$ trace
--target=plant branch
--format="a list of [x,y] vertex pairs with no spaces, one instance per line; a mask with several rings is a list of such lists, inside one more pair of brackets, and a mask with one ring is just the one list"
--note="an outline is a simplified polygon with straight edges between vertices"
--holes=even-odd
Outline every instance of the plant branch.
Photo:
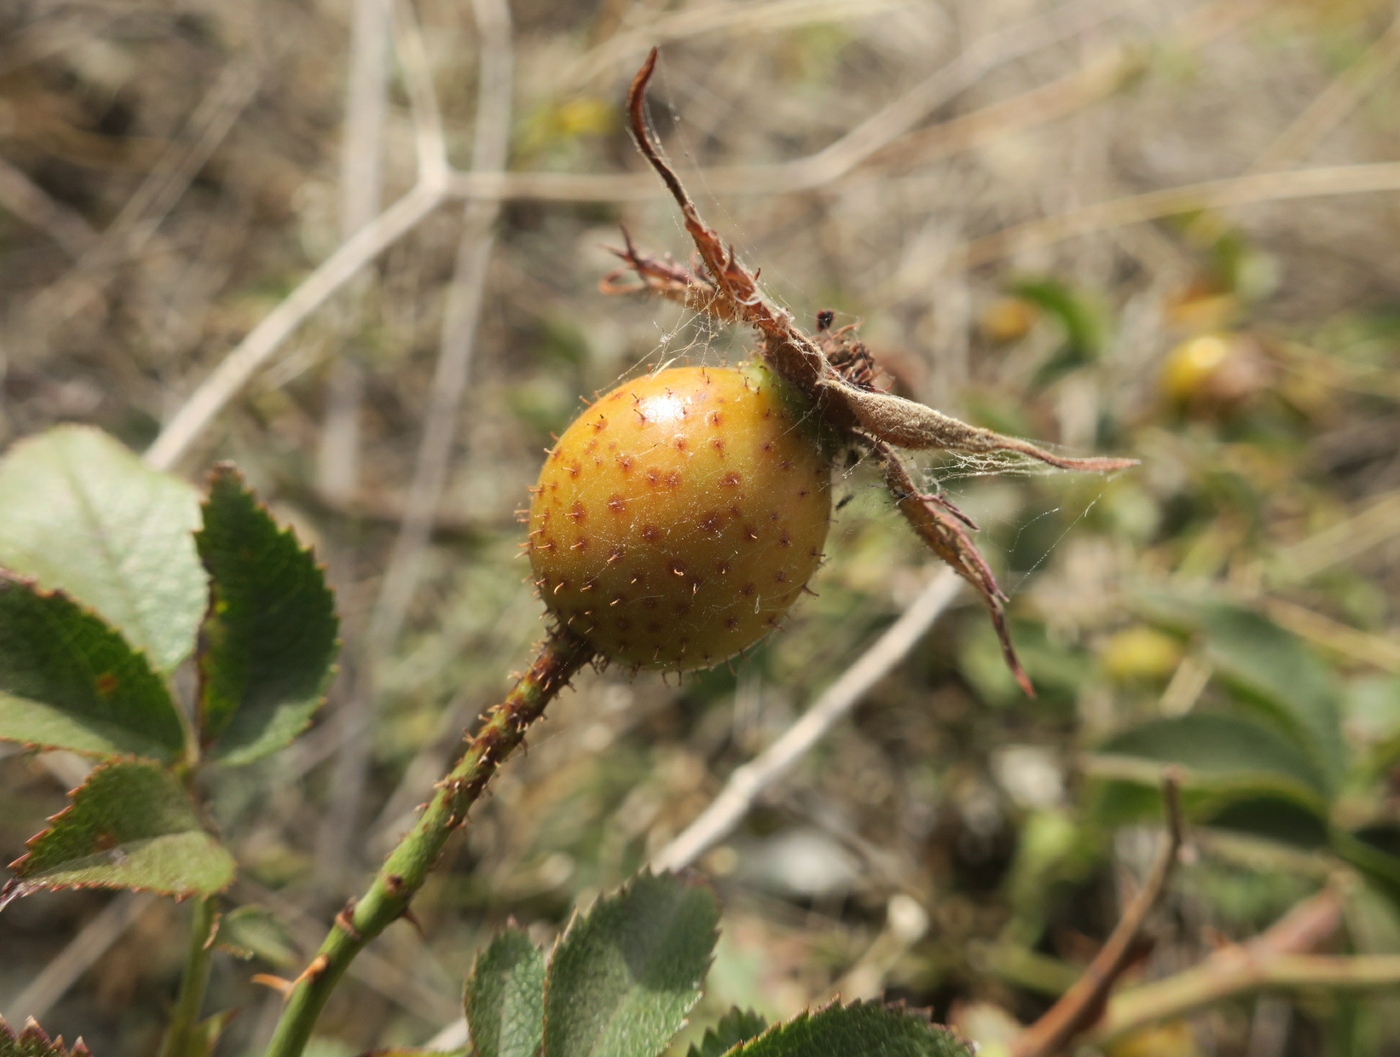
[[[424,555],[431,537],[434,519],[446,488],[469,378],[500,205],[491,201],[470,201],[465,208],[453,278],[446,291],[446,301],[428,407],[404,511],[369,621],[356,684],[343,717],[347,734],[334,780],[334,808],[317,847],[329,865],[345,862],[358,831],[360,806],[372,748],[367,714],[372,710],[376,664],[397,642],[420,581]],[[509,8],[503,0],[473,0],[479,39],[479,92],[472,160],[474,168],[489,171],[501,170],[507,159],[513,91],[512,33]],[[436,122],[427,120],[428,139],[441,149],[441,138],[432,139]],[[421,85],[417,93],[431,98],[430,85]],[[426,66],[415,81],[426,81]]]
[[442,203],[447,194],[442,184],[419,182],[413,189],[359,231],[312,272],[235,347],[176,412],[144,455],[146,462],[158,469],[171,469],[223,408],[273,356],[284,342],[307,318],[361,269],[418,224]]
[[960,585],[952,570],[944,570],[934,577],[905,612],[817,700],[792,726],[761,754],[733,772],[721,793],[694,821],[650,861],[654,872],[683,869],[731,832],[768,788],[778,781],[856,705],[875,684],[905,658],[954,598]]
[[[405,7],[390,0],[354,0],[340,168],[340,238],[347,241],[382,211],[384,128],[388,105],[390,50],[388,44],[395,13]],[[347,295],[336,306],[334,325],[339,351],[327,380],[323,422],[319,435],[315,492],[333,501],[344,501],[356,495],[360,487],[361,421],[367,370],[357,339],[365,319],[372,276],[366,268],[350,281]],[[362,754],[351,751],[368,738],[344,740],[331,778],[327,812],[317,830],[314,853],[317,878],[339,897],[349,894],[346,846],[358,814]],[[361,626],[351,621],[342,624],[343,664],[331,694],[337,728],[355,730],[368,726],[369,704]],[[321,547],[329,578],[338,587],[352,579],[342,541],[330,536]],[[422,106],[414,92],[409,92],[415,119]],[[427,171],[420,154],[418,172]]]
[[397,50],[402,68],[403,85],[409,99],[420,179],[444,180],[449,170],[443,121],[421,27],[409,3],[394,3],[393,15]]
[[1113,228],[1205,208],[1216,209],[1321,196],[1346,195],[1400,190],[1400,162],[1376,163],[1263,173],[1208,181],[1119,198],[1017,224],[972,241],[950,256],[948,268],[969,269],[999,260],[1014,253]]
[[[471,365],[484,291],[500,208],[499,202],[473,201],[466,206],[453,279],[449,286],[426,419],[400,529],[392,550],[370,624],[369,647],[373,655],[391,648],[400,631],[418,581],[419,566],[445,486]],[[507,161],[512,106],[513,68],[510,11],[504,0],[472,0],[480,40],[478,105],[472,160],[474,171],[498,171]]]
[[1197,1008],[1252,991],[1268,988],[1304,988],[1367,989],[1400,986],[1400,955],[1334,956],[1307,953],[1334,935],[1342,920],[1342,898],[1334,888],[1327,888],[1299,904],[1267,930],[1251,940],[1217,950],[1198,966],[1158,981],[1124,991],[1109,1001],[1104,1018],[1088,1039],[1100,1045],[1157,1021],[1182,1016]]
[[479,730],[465,739],[463,752],[451,771],[437,785],[435,794],[416,823],[383,864],[364,896],[342,911],[310,965],[289,988],[283,1012],[265,1057],[298,1057],[308,1041],[320,1011],[353,959],[367,944],[408,911],[409,905],[439,858],[450,835],[462,825],[469,810],[481,796],[502,762],[521,744],[530,726],[542,716],[545,708],[578,670],[595,658],[593,647],[562,628],[551,633],[541,646],[534,662],[502,702],[492,709]]
[[82,216],[56,200],[32,181],[23,171],[0,158],[0,206],[21,220],[44,232],[72,258],[79,259],[99,242],[101,237]]
[[1396,10],[1388,29],[1354,62],[1348,67],[1257,156],[1247,171],[1253,173],[1284,168],[1301,160],[1360,103],[1366,94],[1400,62],[1400,9]]
[[195,1036],[209,976],[218,922],[218,896],[211,896],[193,901],[190,944],[173,1013],[160,1053],[160,1057],[193,1057],[195,1050]]
[[1168,772],[1163,791],[1167,815],[1167,838],[1141,889],[1129,904],[1107,941],[1076,982],[1044,1015],[1014,1039],[1011,1048],[1012,1057],[1050,1057],[1063,1051],[1073,1039],[1084,1032],[1101,1014],[1111,988],[1130,964],[1134,942],[1148,914],[1164,893],[1183,841],[1183,834],[1178,777]]

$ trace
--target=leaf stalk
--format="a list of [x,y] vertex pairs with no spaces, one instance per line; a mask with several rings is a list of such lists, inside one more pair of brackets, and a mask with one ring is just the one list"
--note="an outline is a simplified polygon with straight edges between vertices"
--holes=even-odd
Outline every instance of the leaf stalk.
[[171,1022],[160,1051],[160,1057],[185,1057],[194,1053],[200,1013],[209,977],[219,914],[217,895],[194,900],[189,949]]

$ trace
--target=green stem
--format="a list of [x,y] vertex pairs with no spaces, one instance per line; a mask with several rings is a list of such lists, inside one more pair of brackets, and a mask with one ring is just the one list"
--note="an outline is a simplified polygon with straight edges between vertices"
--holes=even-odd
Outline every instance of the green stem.
[[216,895],[194,902],[189,950],[172,1019],[160,1052],[161,1057],[183,1057],[191,1053],[208,980],[214,945],[213,941],[218,916]]
[[1313,989],[1350,990],[1393,989],[1400,985],[1400,955],[1337,956],[1302,954],[1275,955],[1262,960],[1241,947],[1214,954],[1205,963],[1156,982],[1129,989],[1110,999],[1104,1017],[1090,1037],[1090,1042],[1100,1045],[1155,1022],[1180,1017],[1198,1008],[1253,991]]
[[530,725],[541,716],[548,703],[595,654],[592,646],[563,629],[552,633],[542,645],[533,664],[502,702],[492,709],[479,731],[466,739],[461,756],[448,775],[437,784],[436,793],[416,823],[385,861],[362,899],[342,911],[310,965],[291,988],[265,1057],[300,1057],[319,1014],[349,964],[364,946],[408,910],[409,903],[426,879],[452,832],[458,828],[501,764],[520,745]]

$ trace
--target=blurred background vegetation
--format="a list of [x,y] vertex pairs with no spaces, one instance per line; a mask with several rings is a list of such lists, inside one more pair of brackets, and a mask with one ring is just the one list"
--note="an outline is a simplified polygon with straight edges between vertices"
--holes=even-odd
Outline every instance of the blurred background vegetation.
[[[799,320],[829,307],[860,333],[903,392],[972,421],[1083,453],[1131,454],[1143,465],[1110,480],[927,460],[923,468],[984,526],[979,538],[1011,595],[1014,635],[1041,698],[1025,700],[1005,671],[983,609],[968,595],[703,865],[727,906],[709,1006],[741,1002],[778,1017],[830,996],[904,998],[981,1036],[1046,1009],[1110,931],[1159,834],[1162,765],[1184,765],[1192,847],[1128,982],[1159,980],[1255,934],[1324,888],[1339,906],[1325,951],[1400,954],[1400,173],[1376,164],[1400,157],[1400,23],[1394,5],[1365,0],[1156,4],[1140,0],[511,0],[507,51],[464,1],[420,0],[395,52],[386,4],[345,0],[9,0],[0,7],[0,437],[5,444],[64,420],[96,423],[140,451],[241,337],[347,236],[414,183],[414,126],[400,60],[422,42],[454,166],[472,168],[480,62],[513,59],[508,168],[555,177],[507,185],[501,208],[445,203],[304,325],[179,463],[191,477],[230,457],[329,565],[345,626],[342,675],[315,730],[272,762],[216,779],[212,803],[244,870],[231,900],[268,907],[252,960],[216,963],[217,1003],[243,1008],[220,1052],[257,1052],[281,1002],[252,972],[294,972],[421,802],[464,726],[500,695],[542,631],[515,520],[548,441],[595,391],[664,361],[719,362],[745,356],[748,333],[716,331],[676,306],[598,293],[623,223],[643,247],[689,256],[675,210],[637,158],[620,120],[624,87],[651,43],[663,46],[652,117],[703,211]],[[934,571],[868,466],[841,466],[827,562],[785,629],[740,664],[684,680],[586,673],[506,770],[415,907],[424,929],[394,928],[364,956],[322,1020],[319,1056],[425,1041],[459,1012],[458,982],[484,937],[512,915],[545,941],[575,906],[641,867],[895,618]],[[87,1040],[99,1057],[153,1053],[183,956],[186,908],[138,896],[72,891],[23,899],[0,914],[0,1013]],[[1230,999],[1104,1043],[1112,1054],[1331,1055],[1400,1053],[1400,998],[1306,987]],[[438,448],[422,447],[449,304],[492,228],[464,396]],[[82,770],[74,758],[0,758],[0,853],[13,859]],[[426,457],[443,476],[421,536],[400,532]],[[1348,194],[1362,165],[1393,189]],[[1279,172],[1320,168],[1305,197]],[[1202,184],[1170,201],[1149,193]]]

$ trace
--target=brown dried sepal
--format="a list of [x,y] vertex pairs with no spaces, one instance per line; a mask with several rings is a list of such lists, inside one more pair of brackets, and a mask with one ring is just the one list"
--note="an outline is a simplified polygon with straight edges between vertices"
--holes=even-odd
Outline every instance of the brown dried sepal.
[[1025,693],[1032,698],[1036,696],[1032,683],[1018,659],[1007,628],[1004,608],[1007,598],[967,530],[976,527],[958,508],[941,496],[925,493],[916,487],[906,467],[890,446],[881,441],[873,441],[872,446],[884,465],[885,483],[898,508],[922,540],[980,594],[988,610],[1008,667]]
[[[916,450],[942,449],[967,454],[1009,453],[1024,456],[1060,469],[1090,472],[1110,472],[1136,465],[1138,460],[1115,458],[1070,458],[1057,455],[1027,441],[970,425],[914,401],[885,392],[876,384],[879,370],[867,348],[850,337],[853,327],[830,330],[831,313],[821,313],[815,339],[797,327],[790,313],[768,302],[757,287],[758,271],[745,268],[715,230],[705,224],[673,168],[663,158],[645,117],[645,92],[658,58],[654,48],[632,82],[627,102],[631,128],[638,147],[666,185],[679,207],[699,257],[699,267],[692,269],[640,253],[624,230],[625,250],[614,250],[627,266],[605,278],[599,287],[608,294],[645,292],[677,302],[723,323],[744,321],[759,333],[761,354],[772,369],[808,396],[829,428],[849,444],[871,450],[884,464],[886,485],[897,506],[926,544],[978,591],[988,609],[1008,665],[1024,691],[1034,697],[1031,683],[1016,657],[1005,622],[1005,596],[967,531],[975,526],[945,498],[918,490],[893,448]],[[623,283],[618,280],[630,272],[639,282]]]

